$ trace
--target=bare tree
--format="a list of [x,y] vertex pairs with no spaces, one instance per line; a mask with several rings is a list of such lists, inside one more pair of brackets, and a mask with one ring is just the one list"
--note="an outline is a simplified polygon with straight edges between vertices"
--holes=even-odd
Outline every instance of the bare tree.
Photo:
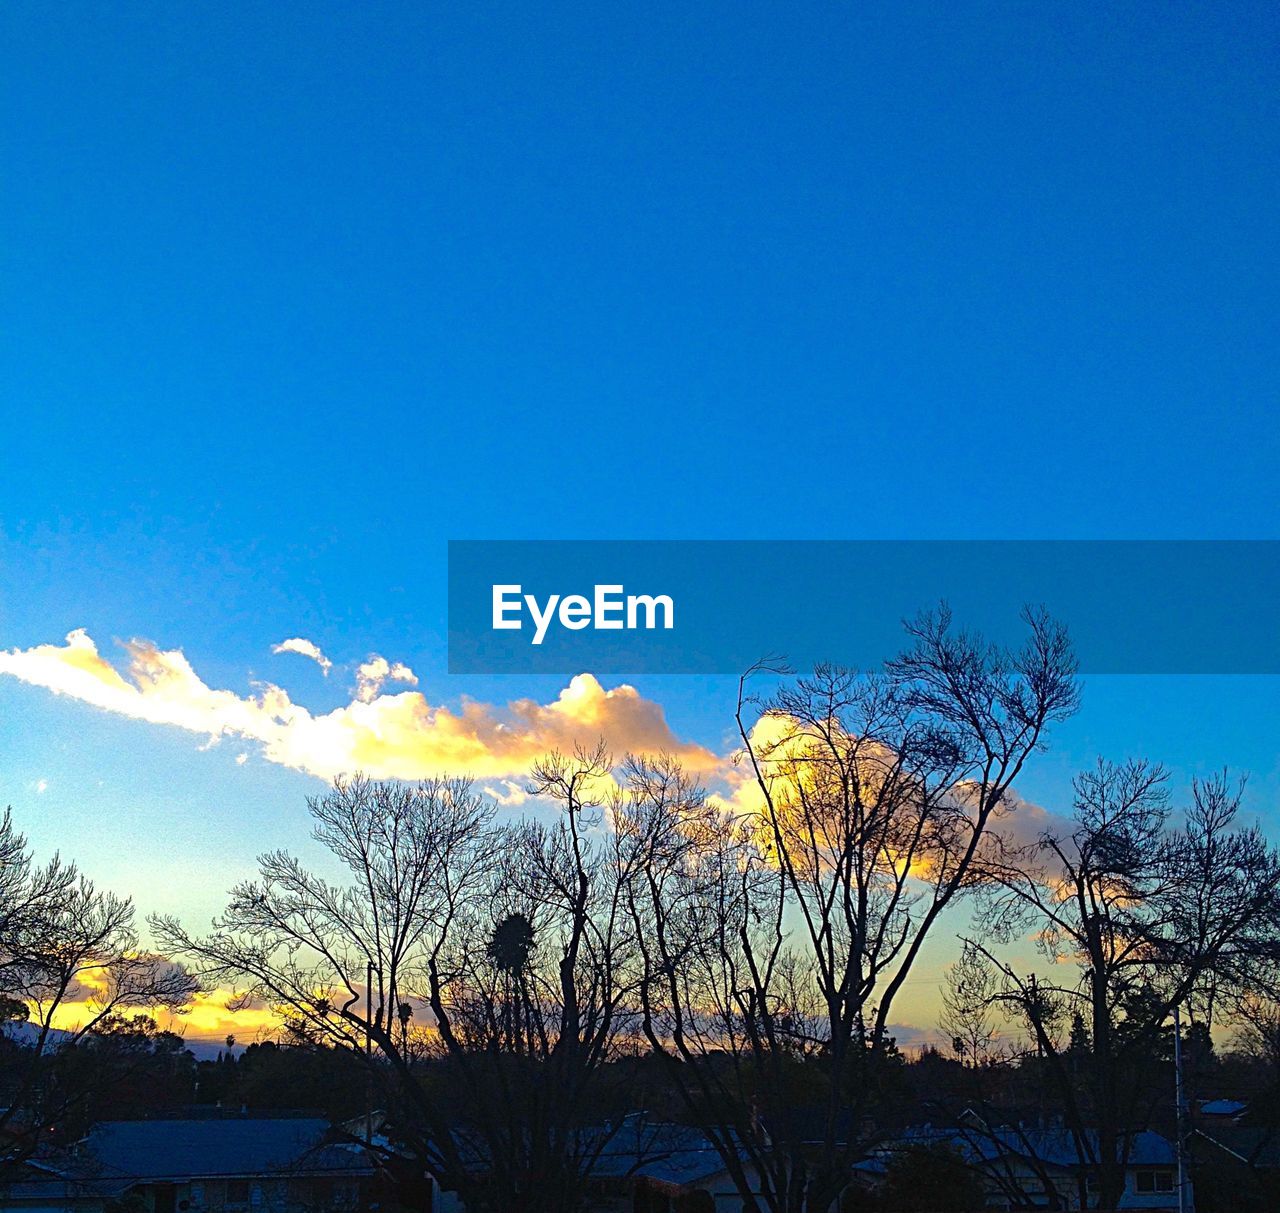
[[[644,957],[644,1030],[653,1048],[668,1059],[691,1112],[702,1119],[750,1208],[760,1201],[774,1213],[827,1210],[847,1186],[851,1165],[871,1143],[891,1101],[895,1052],[889,1028],[894,1003],[941,914],[982,876],[987,827],[1008,808],[1009,788],[1052,724],[1076,709],[1075,665],[1064,630],[1043,615],[1028,613],[1029,642],[1014,654],[952,629],[945,608],[909,624],[912,647],[875,677],[823,666],[810,678],[790,683],[762,705],[761,726],[749,726],[745,678],[736,717],[756,803],[721,812],[671,768],[633,767],[626,832],[649,857],[648,901],[634,908]],[[809,996],[804,1007],[789,1005],[799,971]]]
[[[1166,772],[1142,760],[1116,765],[1102,761],[1075,780],[1074,829],[1068,834],[1046,833],[1036,844],[1008,854],[992,868],[997,877],[984,919],[986,940],[1007,940],[1032,928],[1047,959],[1073,963],[1076,981],[1051,981],[1022,975],[987,942],[970,941],[999,970],[1005,984],[1002,997],[1025,1016],[1056,1085],[1080,1157],[1088,1161],[1097,1181],[1097,1208],[1114,1208],[1123,1190],[1125,1167],[1134,1134],[1150,1123],[1153,1099],[1168,1100],[1166,1082],[1152,1095],[1151,1074],[1159,1073],[1167,1024],[1174,1007],[1184,1007],[1207,1028],[1212,1021],[1219,981],[1247,983],[1250,970],[1275,955],[1280,913],[1280,857],[1257,830],[1237,826],[1242,788],[1223,774],[1195,784],[1182,828],[1170,826]],[[1079,1014],[1088,1031],[1073,1033],[1075,1044],[1066,1048],[1042,1008],[1051,1005]],[[1079,1199],[1088,1200],[1083,1175]]]
[[558,809],[552,824],[524,821],[500,830],[489,880],[475,907],[475,929],[460,940],[452,981],[432,990],[432,1007],[444,1056],[464,1081],[467,1105],[491,1163],[486,1198],[494,1209],[565,1213],[580,1207],[591,1168],[633,1095],[626,1076],[608,1066],[624,1050],[626,1030],[633,1022],[635,974],[632,923],[625,911],[625,892],[636,866],[605,819],[603,798],[610,783],[611,758],[602,745],[570,754],[552,753],[534,765],[529,789]]
[[966,1065],[977,1069],[1004,1056],[999,1044],[1001,1035],[998,1019],[998,995],[1002,992],[998,976],[982,955],[970,944],[965,944],[958,960],[948,967],[942,998],[942,1013],[938,1026],[957,1058]]
[[1233,1001],[1228,1010],[1227,1019],[1234,1027],[1237,1047],[1246,1055],[1261,1061],[1271,1073],[1274,1082],[1280,1085],[1280,1006],[1273,988],[1269,984],[1260,989],[1242,991]]
[[415,1070],[415,1038],[401,1018],[401,1006],[452,980],[449,961],[455,934],[493,856],[492,808],[462,780],[433,780],[414,785],[374,782],[359,776],[337,780],[327,794],[309,799],[314,837],[345,869],[346,883],[331,882],[283,851],[261,855],[259,876],[234,887],[228,907],[207,935],[193,935],[172,917],[153,918],[153,932],[168,948],[189,958],[205,980],[242,989],[245,1001],[256,999],[275,1009],[297,1037],[344,1050],[367,1061],[371,1083],[390,1075],[406,1106],[405,1125],[418,1125],[417,1152],[438,1180],[466,1194],[472,1171],[456,1139],[450,1109],[432,1095]]
[[568,1213],[579,1206],[589,1163],[607,1139],[595,1122],[607,1100],[602,1075],[616,1048],[626,987],[630,920],[621,914],[622,854],[591,792],[608,775],[608,755],[600,750],[547,757],[534,771],[533,789],[560,806],[553,826],[524,821],[497,828],[492,804],[463,780],[431,780],[413,786],[354,777],[309,802],[317,839],[347,868],[347,884],[332,884],[283,852],[264,855],[259,878],[238,886],[210,935],[194,936],[171,918],[154,922],[159,938],[196,961],[206,979],[243,984],[246,994],[274,1006],[299,1035],[362,1055],[374,1077],[413,1114],[420,1157],[443,1187],[459,1191],[470,1209]]
[[183,1008],[198,989],[198,984],[181,966],[139,948],[132,901],[99,889],[75,867],[56,856],[42,866],[35,865],[24,837],[15,829],[8,809],[0,820],[0,992],[7,1021],[28,1024],[22,1046],[12,1053],[16,1070],[8,1076],[7,1104],[0,1112],[0,1165],[28,1157],[42,1136],[66,1117],[71,1104],[88,1098],[88,1089],[56,1087],[48,1081],[51,1062],[58,1053],[75,1048],[87,1036],[116,1027],[127,1012]]

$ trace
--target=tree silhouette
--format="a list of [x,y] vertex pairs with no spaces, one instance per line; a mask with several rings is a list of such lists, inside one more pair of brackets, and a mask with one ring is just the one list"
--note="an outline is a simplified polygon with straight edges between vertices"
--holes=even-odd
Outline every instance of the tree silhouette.
[[[745,1202],[754,1200],[775,1213],[812,1213],[832,1207],[848,1184],[852,1166],[891,1124],[901,1076],[888,1027],[895,1002],[943,912],[978,884],[985,868],[989,826],[1008,809],[1008,790],[1053,723],[1073,713],[1078,703],[1074,660],[1065,630],[1041,613],[1026,612],[1028,642],[1014,653],[953,628],[945,607],[908,624],[910,647],[875,676],[823,665],[758,705],[741,687],[737,719],[747,780],[741,807],[714,802],[669,763],[633,763],[627,796],[613,816],[641,859],[646,896],[632,905],[643,962],[643,1031],[721,1155]],[[758,1173],[761,1193],[754,1197],[746,1162]]]
[[[631,878],[616,839],[600,832],[600,806],[590,795],[609,768],[608,756],[599,749],[546,757],[533,771],[534,786],[559,809],[554,826],[525,822],[496,827],[493,803],[460,780],[425,781],[414,786],[363,779],[337,780],[328,794],[310,801],[317,840],[346,865],[351,882],[336,886],[284,852],[262,856],[260,878],[240,884],[212,934],[196,937],[172,919],[153,919],[156,936],[197,964],[208,979],[238,983],[285,1015],[298,1038],[344,1050],[367,1066],[384,1099],[399,1101],[401,1131],[442,1187],[459,1191],[470,1209],[558,1213],[579,1203],[590,1164],[609,1139],[599,1125],[620,1107],[626,1088],[620,1078],[605,1092],[632,984],[630,920],[621,912],[624,883]],[[430,1010],[431,1026],[409,1030],[415,1002]]]
[[486,952],[500,972],[517,977],[525,971],[534,947],[535,939],[533,925],[525,915],[517,912],[507,915],[496,924],[486,948]]
[[[1214,1016],[1216,990],[1222,981],[1245,985],[1276,951],[1280,920],[1280,853],[1266,843],[1257,827],[1240,828],[1238,817],[1243,786],[1222,774],[1194,784],[1181,827],[1170,824],[1166,771],[1156,764],[1136,760],[1118,764],[1102,761],[1076,777],[1072,828],[1050,832],[994,863],[981,940],[969,941],[998,971],[1004,983],[1001,998],[1025,1017],[1057,1091],[1080,1158],[1087,1161],[1097,1183],[1098,1207],[1115,1208],[1123,1192],[1126,1162],[1136,1133],[1150,1123],[1154,1099],[1167,1102],[1167,1081],[1153,1098],[1152,1085],[1169,1058],[1169,1021],[1175,1007],[1184,1008],[1207,1029]],[[1069,962],[1076,980],[1050,982],[1022,975],[995,948],[1031,931],[1057,974]],[[1041,1007],[1072,1013],[1073,1030],[1065,1047]],[[1081,1173],[1079,1200],[1088,1198]]]
[[[77,1082],[67,1080],[71,1067],[63,1066],[61,1082],[51,1077],[62,1055],[120,1030],[123,1012],[184,1008],[199,985],[181,966],[139,948],[131,900],[98,888],[73,865],[57,857],[38,867],[7,809],[0,818],[0,1012],[7,1021],[29,1023],[23,1044],[7,1054],[6,1103],[0,1110],[0,1169],[28,1157],[51,1130],[69,1123],[73,1109],[92,1100],[97,1085],[121,1082],[120,1068],[76,1066]],[[79,1011],[79,1021],[71,1029],[55,1030],[55,1023],[73,1003]]]

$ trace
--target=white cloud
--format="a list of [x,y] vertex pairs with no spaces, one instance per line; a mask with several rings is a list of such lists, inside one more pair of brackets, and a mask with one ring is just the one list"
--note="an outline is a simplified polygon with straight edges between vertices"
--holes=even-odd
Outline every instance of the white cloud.
[[305,638],[296,637],[286,639],[278,644],[272,646],[272,654],[289,653],[295,653],[306,657],[314,661],[321,667],[323,674],[327,677],[333,664],[315,643]]
[[706,773],[718,768],[720,760],[708,750],[673,735],[660,706],[625,684],[607,690],[590,674],[577,675],[551,704],[521,699],[500,707],[465,699],[457,709],[432,703],[417,689],[384,695],[380,688],[388,680],[414,684],[418,680],[406,666],[376,656],[366,663],[356,699],[327,713],[314,714],[275,684],[260,684],[247,695],[206,685],[180,649],[163,650],[147,640],[132,640],[122,645],[128,659],[120,670],[106,659],[84,629],[77,629],[62,642],[0,652],[0,673],[119,715],[154,724],[180,727],[213,742],[225,737],[254,742],[267,760],[326,779],[359,770],[376,777],[414,779],[441,773],[468,774],[486,782],[513,781],[503,795],[514,797],[534,760],[554,748],[569,750],[576,744],[594,745],[601,736],[614,753],[668,751],[682,758],[691,770]]
[[530,795],[525,786],[513,780],[502,780],[497,786],[487,785],[482,790],[497,803],[505,807],[518,807],[527,801]]
[[992,819],[991,832],[1008,848],[1019,848],[1038,843],[1045,834],[1068,839],[1076,827],[1072,820],[1037,803],[1025,799],[1012,788],[1006,792],[1003,803]]
[[401,663],[389,663],[384,657],[374,654],[356,669],[357,684],[355,694],[358,701],[367,704],[376,699],[387,681],[394,681],[416,686],[419,679],[408,666]]

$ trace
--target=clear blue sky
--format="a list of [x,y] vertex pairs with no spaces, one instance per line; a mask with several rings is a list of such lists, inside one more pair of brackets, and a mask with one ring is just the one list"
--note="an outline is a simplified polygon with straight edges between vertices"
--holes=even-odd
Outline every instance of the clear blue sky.
[[[431,702],[555,696],[555,681],[451,680],[444,675],[444,544],[448,537],[1278,537],[1274,476],[1280,451],[1280,11],[1273,5],[876,5],[789,6],[9,5],[0,10],[3,444],[0,649],[54,643],[83,626],[114,661],[113,637],[143,636],[184,653],[208,685],[247,692],[251,676],[279,681],[318,710],[348,700],[345,684],[269,647],[287,635],[309,637],[341,664],[377,651],[414,667]],[[200,852],[184,894],[203,911],[261,845],[296,836],[309,777],[220,748],[200,753],[190,734],[113,716],[0,678],[0,788],[38,842],[63,845],[112,879],[169,884],[178,855]],[[1229,762],[1256,770],[1256,795],[1277,793],[1276,688],[1269,680],[1106,680],[1028,788],[1048,800],[1079,760],[1141,746],[1188,772]],[[680,735],[720,745],[731,691],[718,680],[645,680]],[[159,875],[128,841],[145,827],[168,860]]]

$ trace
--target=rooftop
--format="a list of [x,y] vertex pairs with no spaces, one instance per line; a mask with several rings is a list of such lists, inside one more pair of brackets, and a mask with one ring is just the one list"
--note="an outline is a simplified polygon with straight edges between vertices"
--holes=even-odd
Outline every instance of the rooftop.
[[321,1118],[240,1118],[124,1121],[104,1122],[96,1126],[81,1144],[77,1160],[86,1168],[104,1176],[128,1176],[139,1182],[179,1178],[254,1177],[278,1173],[294,1175],[370,1174],[373,1168],[358,1145],[333,1141],[329,1123]]

